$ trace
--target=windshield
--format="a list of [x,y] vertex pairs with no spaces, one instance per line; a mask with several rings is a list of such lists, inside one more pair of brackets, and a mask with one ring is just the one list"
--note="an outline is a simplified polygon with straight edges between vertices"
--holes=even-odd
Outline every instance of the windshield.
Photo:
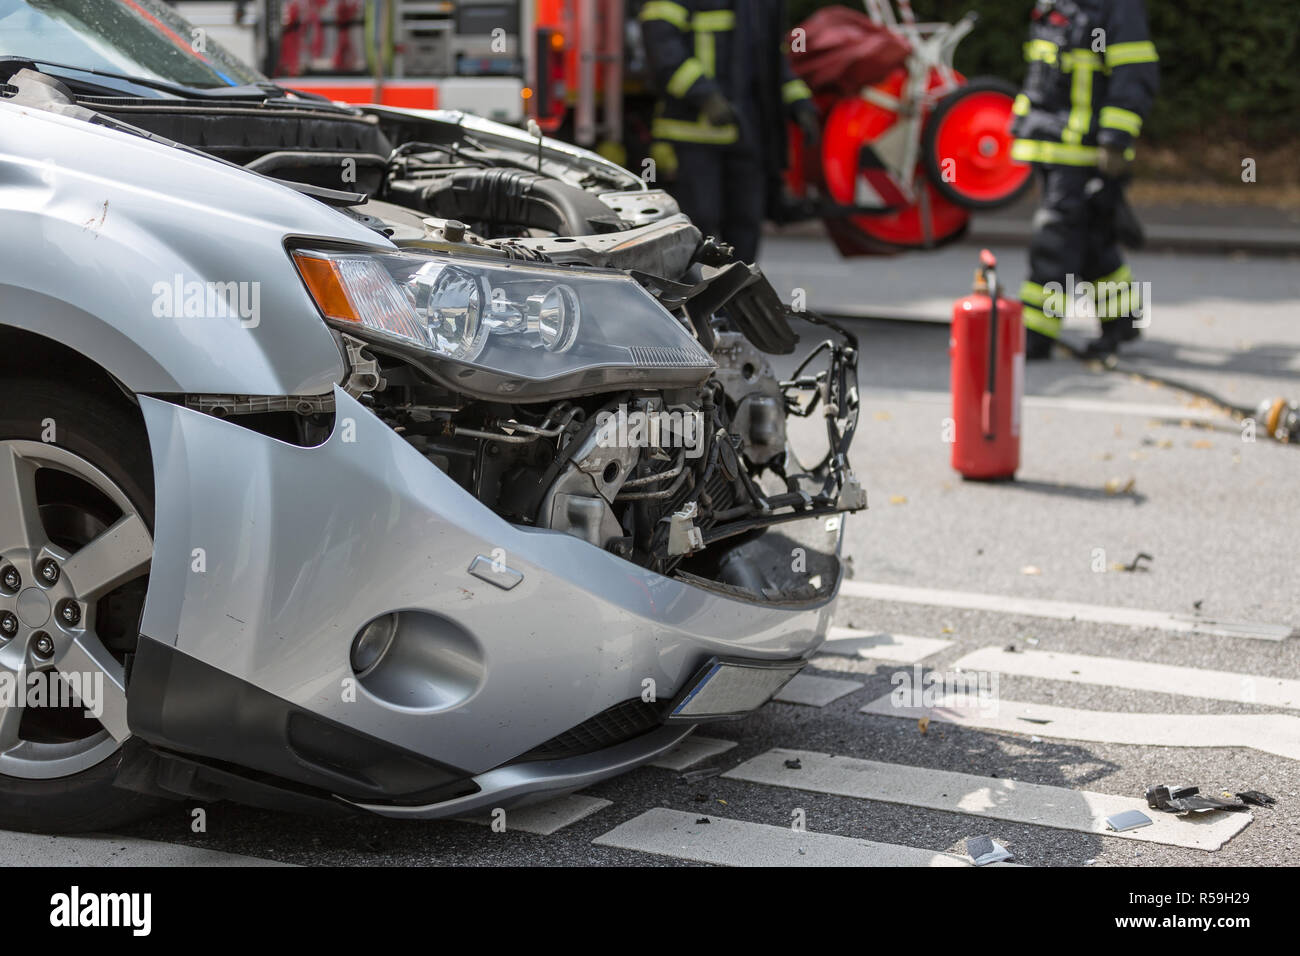
[[266,79],[159,0],[0,0],[0,56],[15,56],[160,81],[201,89],[249,85]]

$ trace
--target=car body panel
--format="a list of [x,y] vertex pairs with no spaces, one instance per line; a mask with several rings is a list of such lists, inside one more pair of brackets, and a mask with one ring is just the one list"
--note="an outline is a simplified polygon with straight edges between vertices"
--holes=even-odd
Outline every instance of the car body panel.
[[[133,392],[280,395],[325,394],[344,376],[340,352],[303,287],[283,246],[287,236],[304,234],[385,247],[387,240],[332,208],[268,178],[176,148],[58,114],[0,101],[0,208],[7,225],[0,239],[8,281],[0,284],[0,323],[36,332],[91,357]],[[256,321],[230,316],[165,317],[154,314],[161,288],[175,284],[178,275],[183,283],[256,283]]]
[[[141,399],[155,460],[156,509],[155,554],[141,632],[332,721],[476,775],[490,770],[615,704],[640,697],[648,685],[666,702],[710,656],[773,660],[807,658],[828,629],[834,600],[796,608],[742,601],[651,572],[564,533],[513,526],[480,503],[347,393],[335,389],[336,426],[328,441],[314,448],[296,447],[171,403]],[[445,706],[401,707],[359,688],[354,701],[344,692],[353,676],[349,655],[354,637],[373,618],[402,609],[453,621],[460,634],[448,640],[448,656],[456,657]],[[507,591],[468,574],[480,554],[523,574],[521,583]],[[830,547],[839,549],[839,521]]]

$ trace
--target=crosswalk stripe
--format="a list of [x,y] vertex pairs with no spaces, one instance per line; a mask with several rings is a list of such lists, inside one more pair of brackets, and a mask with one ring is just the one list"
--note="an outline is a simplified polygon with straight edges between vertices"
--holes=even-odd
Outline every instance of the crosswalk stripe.
[[[539,803],[505,809],[505,824],[507,831],[517,831],[546,836],[589,816],[611,805],[612,801],[581,794],[571,794]],[[454,818],[460,822],[488,825],[493,823],[492,812]]]
[[972,866],[968,858],[949,853],[776,826],[654,807],[592,841],[596,844],[703,863],[731,866]]
[[[1250,813],[1219,812],[1181,817],[1149,810],[1145,800],[1047,785],[836,756],[807,751],[776,748],[759,755],[724,773],[724,777],[762,784],[931,809],[1209,851],[1216,850],[1252,822]],[[1152,825],[1118,834],[1106,828],[1105,817],[1128,810],[1144,811],[1153,821]],[[799,760],[799,770],[785,766],[788,760]]]
[[1279,641],[1287,639],[1295,631],[1291,626],[1244,622],[1232,622],[1132,608],[906,586],[858,581],[844,581],[840,594],[850,597],[1067,620],[1163,630],[1171,632]]
[[1300,708],[1300,681],[1121,659],[1043,651],[1010,652],[998,647],[986,647],[966,655],[954,663],[953,668],[971,671],[995,671],[1000,673],[1171,694],[1284,708]]
[[60,836],[0,831],[0,866],[43,867],[47,866],[108,867],[204,867],[289,866],[279,862],[185,845],[104,834]]
[[772,699],[780,702],[818,707],[822,707],[865,686],[862,682],[804,674],[798,674],[785,685]]
[[950,647],[955,642],[941,639],[846,628],[831,628],[827,640],[818,650],[818,654],[835,654],[849,657],[877,659],[907,663],[914,663]]
[[721,754],[737,746],[736,742],[701,736],[693,734],[648,764],[652,767],[677,771],[685,770],[696,764]]
[[1197,747],[1244,747],[1300,761],[1300,717],[1279,714],[1181,715],[1087,711],[1063,707],[999,700],[988,710],[962,706],[949,694],[939,698],[933,707],[895,706],[888,694],[861,708],[861,713],[913,719],[924,717],[968,728],[1082,741],[1145,746]]
[[[1025,408],[1095,413],[1110,415],[1134,415],[1158,419],[1204,423],[1223,422],[1228,416],[1220,411],[1176,405],[1103,400],[1066,396],[1025,395],[1022,400]],[[951,393],[946,391],[884,389],[861,389],[863,402],[871,401],[877,404],[883,401],[925,404],[951,405]]]

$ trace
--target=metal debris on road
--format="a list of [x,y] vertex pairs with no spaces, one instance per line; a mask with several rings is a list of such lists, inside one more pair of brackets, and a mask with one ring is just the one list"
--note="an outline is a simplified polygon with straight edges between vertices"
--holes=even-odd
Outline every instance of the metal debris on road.
[[1153,821],[1145,814],[1137,810],[1130,810],[1107,817],[1105,822],[1110,829],[1116,832],[1122,832],[1147,826],[1152,825]]
[[987,835],[976,837],[966,839],[966,850],[976,866],[982,866],[992,863],[1014,859],[1013,855],[1004,847]]

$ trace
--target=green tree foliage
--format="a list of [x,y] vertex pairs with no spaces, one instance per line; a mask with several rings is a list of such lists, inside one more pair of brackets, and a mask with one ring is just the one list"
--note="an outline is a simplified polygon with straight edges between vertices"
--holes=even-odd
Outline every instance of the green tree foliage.
[[[1300,133],[1300,3],[1295,0],[1146,0],[1151,30],[1161,57],[1162,93],[1146,129],[1149,139],[1170,141],[1196,132],[1251,142],[1262,147],[1276,146]],[[1034,0],[913,0],[919,19],[953,22],[970,9],[979,12],[981,21],[957,52],[956,67],[969,76],[989,74],[1019,82],[1023,75],[1022,46]],[[792,24],[796,24],[820,7],[832,5],[824,0],[789,0]],[[862,9],[854,2],[842,4]]]

